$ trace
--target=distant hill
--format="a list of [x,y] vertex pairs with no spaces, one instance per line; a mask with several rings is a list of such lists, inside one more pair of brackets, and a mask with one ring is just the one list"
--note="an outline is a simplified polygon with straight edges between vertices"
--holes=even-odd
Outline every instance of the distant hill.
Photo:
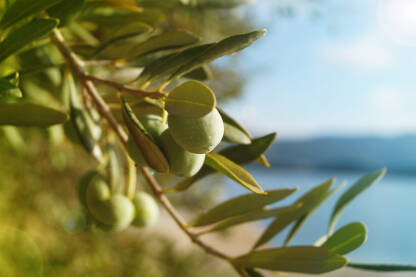
[[408,135],[392,138],[372,137],[342,138],[330,137],[305,140],[281,141],[277,141],[268,152],[267,156],[273,165],[289,167],[302,167],[327,169],[350,170],[372,170],[387,167],[390,173],[412,174],[416,174],[416,135]]

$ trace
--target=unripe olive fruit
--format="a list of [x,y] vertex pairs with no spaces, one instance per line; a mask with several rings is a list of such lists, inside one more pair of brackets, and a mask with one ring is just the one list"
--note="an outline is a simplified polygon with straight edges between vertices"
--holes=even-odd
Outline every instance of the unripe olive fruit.
[[163,132],[160,138],[162,148],[169,162],[170,169],[170,173],[179,176],[185,177],[189,177],[194,175],[200,170],[203,165],[205,157],[205,154],[196,154],[185,150],[176,143],[172,137],[170,133],[170,128]]
[[169,115],[168,122],[170,132],[175,142],[183,148],[193,153],[204,154],[212,151],[220,142],[224,133],[224,125],[221,116],[217,110],[218,109],[214,109],[204,116],[199,118],[187,118]]
[[128,198],[121,194],[111,195],[110,190],[106,182],[101,178],[95,177],[87,188],[86,200],[88,209],[92,216],[99,222],[105,225],[109,225],[121,229],[128,226],[132,221],[135,213],[133,204]]
[[140,227],[144,227],[152,225],[157,219],[159,215],[159,208],[156,202],[153,197],[148,194],[144,192],[137,192],[133,199],[133,203],[136,211],[134,220],[133,221],[133,225]]
[[159,116],[150,114],[148,115],[144,115],[139,117],[139,121],[143,124],[143,126],[156,141],[157,141],[160,136],[168,127],[168,125],[164,123],[162,123],[162,118]]

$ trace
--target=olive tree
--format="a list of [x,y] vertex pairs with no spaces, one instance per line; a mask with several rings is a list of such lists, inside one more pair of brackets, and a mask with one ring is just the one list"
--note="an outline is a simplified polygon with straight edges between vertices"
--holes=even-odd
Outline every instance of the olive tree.
[[[188,30],[177,29],[169,16],[173,8],[224,9],[244,4],[245,0],[177,0],[162,1],[106,0],[6,0],[1,3],[0,80],[0,125],[47,127],[58,124],[70,141],[83,147],[96,161],[96,170],[87,172],[78,184],[79,200],[89,218],[89,224],[107,231],[120,231],[127,228],[141,228],[151,225],[157,220],[160,204],[195,246],[231,265],[240,276],[262,276],[262,271],[293,272],[316,274],[329,272],[347,266],[368,270],[392,271],[415,270],[415,266],[395,265],[377,265],[353,263],[343,256],[359,247],[366,241],[367,231],[364,223],[356,222],[337,228],[337,221],[345,207],[362,192],[384,176],[386,169],[370,173],[349,187],[338,199],[329,220],[327,232],[309,246],[290,246],[291,240],[316,209],[345,185],[332,178],[301,195],[289,205],[269,206],[297,193],[297,188],[266,190],[241,166],[254,161],[265,167],[270,167],[265,154],[276,138],[276,132],[255,138],[245,128],[218,106],[215,92],[203,82],[211,78],[209,63],[225,55],[229,55],[248,47],[266,34],[266,30],[256,30],[223,38],[217,41],[207,41]],[[216,172],[231,179],[245,188],[247,193],[200,212],[196,217],[186,222],[168,198],[169,194],[180,193],[195,185],[197,181]],[[216,249],[204,240],[204,235],[244,223],[271,218],[271,222],[264,230],[249,252],[230,257],[223,249]],[[287,227],[291,227],[281,247],[272,246],[271,240]],[[161,185],[157,179],[160,174],[175,176],[176,184],[169,186]],[[145,180],[153,195],[136,188],[138,174]]]

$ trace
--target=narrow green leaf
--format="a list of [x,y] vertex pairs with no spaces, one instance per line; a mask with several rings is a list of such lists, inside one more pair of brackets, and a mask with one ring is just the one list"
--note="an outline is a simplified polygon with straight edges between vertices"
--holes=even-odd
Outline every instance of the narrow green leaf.
[[285,215],[281,215],[272,222],[263,233],[255,244],[254,249],[262,245],[270,240],[279,233],[291,223],[307,213],[321,203],[322,199],[326,197],[330,187],[334,183],[335,179],[331,179],[321,184],[310,190],[297,200],[295,203],[296,204],[302,203],[302,207],[297,211],[289,212]]
[[[256,138],[252,140],[251,144],[247,145],[241,145],[229,147],[219,152],[222,155],[226,157],[236,163],[241,165],[246,164],[253,161],[266,151],[273,143],[276,137],[276,133],[272,133],[262,137]],[[202,178],[215,172],[214,170],[206,165],[205,164],[201,170],[198,173],[192,177],[183,180],[173,187],[165,191],[170,192],[177,192],[185,190],[194,184],[194,183]]]
[[220,57],[226,55],[232,54],[251,45],[255,41],[260,38],[266,33],[265,29],[239,35],[235,35],[222,40],[209,48],[194,59],[183,65],[174,73],[170,76],[169,80],[175,79],[185,74],[190,72],[195,69]]
[[0,77],[0,98],[3,97],[8,97],[8,96],[20,98],[22,97],[22,94],[19,87],[18,86],[19,81],[18,76],[20,75],[16,72],[17,73],[10,75],[12,76],[11,78],[7,77],[7,78]]
[[286,238],[283,246],[287,246],[291,240],[309,218],[321,205],[333,195],[343,187],[345,186],[346,182],[347,181],[344,181],[331,190],[326,193],[326,196],[322,197],[307,213],[301,216],[293,226]]
[[141,152],[148,165],[156,171],[164,173],[169,171],[169,165],[167,160],[164,154],[146,131],[140,122],[134,114],[131,108],[122,96],[123,113],[123,117],[130,135],[133,140]]
[[202,83],[198,81],[187,81],[178,86],[171,91],[166,99],[165,107],[169,114],[181,117],[190,118],[199,118],[209,113],[215,108],[216,104],[216,99],[214,94],[212,90],[208,87]]
[[243,268],[235,266],[232,267],[236,270],[236,272],[240,274],[240,276],[245,277],[263,277],[263,275],[257,271],[253,269]]
[[[79,93],[73,79],[72,75],[66,74],[64,81],[64,89],[67,90],[70,98],[70,117],[72,126],[75,131],[75,138],[72,138],[72,141],[78,142],[85,150],[93,156],[99,161],[103,161],[103,155],[102,150],[98,142],[102,134],[101,129],[94,121],[90,115],[86,110],[79,97]],[[71,132],[68,128],[67,134],[71,137]]]
[[[10,26],[23,19],[36,14],[53,6],[61,2],[63,0],[16,0],[6,11],[0,23],[0,28],[4,29]],[[34,28],[33,31],[37,31]]]
[[348,266],[354,268],[363,270],[376,271],[385,272],[406,271],[416,271],[416,265],[410,265],[390,264],[371,264],[353,263],[349,263]]
[[57,110],[50,108],[34,104],[24,103],[19,104],[14,104],[0,105],[0,125],[6,125],[23,126],[30,127],[28,126],[46,127],[51,125],[58,124],[65,122],[68,118],[67,114]]
[[48,34],[53,28],[57,26],[58,21],[53,19],[35,19],[9,34],[0,44],[0,62],[16,52],[28,44]]
[[50,7],[47,11],[48,15],[54,18],[60,19],[59,20],[59,24],[60,26],[64,26],[71,22],[74,18],[75,19],[80,12],[84,6],[85,2],[85,0],[61,0],[58,4]]
[[322,247],[334,253],[342,255],[346,254],[356,249],[362,245],[366,241],[367,237],[367,231],[366,226],[362,223],[358,222],[354,222],[347,225],[343,227],[338,230],[325,241],[321,246]]
[[228,1],[220,0],[198,0],[196,1],[182,1],[181,3],[184,5],[188,5],[193,7],[204,8],[209,8],[228,9],[233,8],[241,5],[248,4],[254,2],[251,0],[226,0]]
[[341,213],[350,202],[354,199],[361,193],[373,184],[377,182],[382,179],[386,172],[385,167],[384,169],[371,173],[365,176],[360,179],[350,188],[345,192],[342,195],[337,202],[335,206],[331,216],[329,225],[328,234],[332,233],[337,221],[341,214]]
[[205,164],[235,181],[250,190],[256,193],[264,194],[264,191],[251,175],[243,168],[229,159],[222,155],[214,152],[206,154]]
[[231,217],[240,215],[250,211],[258,209],[267,205],[281,200],[287,197],[298,189],[278,189],[276,190],[272,190],[265,192],[268,194],[254,194],[252,193],[243,195],[226,201],[203,213],[194,218],[188,226],[196,227],[208,225],[225,219]]
[[98,56],[102,58],[109,58],[113,59],[124,58],[132,58],[158,51],[179,48],[187,46],[195,43],[199,41],[199,38],[189,32],[179,30],[175,30],[159,34],[161,35],[154,36],[144,42],[140,43],[135,43],[134,39],[129,45],[125,40],[121,41],[120,40],[120,44],[115,43],[110,45],[99,53]]
[[226,141],[238,144],[250,144],[252,138],[248,131],[243,127],[235,120],[221,109],[217,107],[218,110],[224,122],[224,135],[223,140]]
[[110,186],[113,194],[117,194],[118,193],[122,194],[125,183],[125,176],[123,164],[122,160],[118,153],[117,149],[113,146],[108,149],[109,159],[108,167]]
[[214,44],[212,43],[189,48],[177,53],[172,54],[162,58],[158,59],[146,66],[142,73],[138,78],[138,82],[140,85],[148,81],[157,80],[161,78],[169,75],[173,73],[181,66],[186,63],[190,61],[199,55]]
[[289,212],[292,212],[298,209],[303,205],[300,204],[298,205],[294,205],[282,207],[271,209],[264,208],[256,210],[251,211],[241,215],[228,218],[216,224],[212,228],[200,233],[202,234],[219,231],[234,226],[252,221],[256,221],[272,217],[278,217],[279,215],[286,214]]
[[17,88],[17,86],[11,83],[8,79],[0,77],[0,94],[5,91],[8,90]]
[[238,257],[235,261],[240,265],[250,268],[260,268],[279,271],[312,274],[319,274],[329,272],[340,268],[346,265],[348,260],[340,255],[331,252],[323,248],[308,246],[301,246],[297,247],[288,247],[255,251],[243,256]]
[[212,78],[212,73],[208,65],[204,65],[200,67],[199,67],[185,75],[184,76],[185,78],[198,80],[200,81],[204,81],[208,80]]
[[[98,47],[91,50],[91,56],[98,55],[102,51],[104,51],[107,47],[111,47],[112,45],[117,44],[113,48],[117,53],[117,45],[119,42],[122,50],[126,45],[131,44],[132,48],[135,44],[130,43],[129,38],[133,38],[144,33],[149,33],[152,29],[152,27],[144,23],[140,22],[134,22],[122,26],[118,26],[117,25],[118,29],[112,30],[111,37],[107,39],[100,45]],[[120,53],[124,53],[121,50]]]

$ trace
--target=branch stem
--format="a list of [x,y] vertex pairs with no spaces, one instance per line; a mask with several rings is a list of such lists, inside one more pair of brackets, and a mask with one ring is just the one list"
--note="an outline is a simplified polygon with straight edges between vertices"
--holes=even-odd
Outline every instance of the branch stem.
[[[93,81],[112,86],[120,90],[125,90],[126,88],[124,85],[105,80],[88,75],[84,70],[85,63],[75,55],[72,51],[66,44],[62,35],[58,29],[54,29],[51,35],[51,39],[52,41],[66,60],[72,71],[78,78],[82,86],[90,96],[96,106],[98,111],[102,117],[106,119],[108,123],[117,135],[122,143],[126,146],[128,138],[127,134],[114,117],[109,107],[98,92],[94,85]],[[153,177],[148,168],[142,167],[140,170],[153,192],[155,196],[164,207],[178,226],[189,238],[192,242],[200,247],[208,253],[212,255],[232,263],[234,259],[204,243],[198,236],[186,227],[186,224],[164,193],[162,189],[154,177]],[[147,94],[157,95],[152,92],[144,92]],[[134,89],[127,88],[127,91],[130,91]],[[159,92],[160,94],[165,95]]]

